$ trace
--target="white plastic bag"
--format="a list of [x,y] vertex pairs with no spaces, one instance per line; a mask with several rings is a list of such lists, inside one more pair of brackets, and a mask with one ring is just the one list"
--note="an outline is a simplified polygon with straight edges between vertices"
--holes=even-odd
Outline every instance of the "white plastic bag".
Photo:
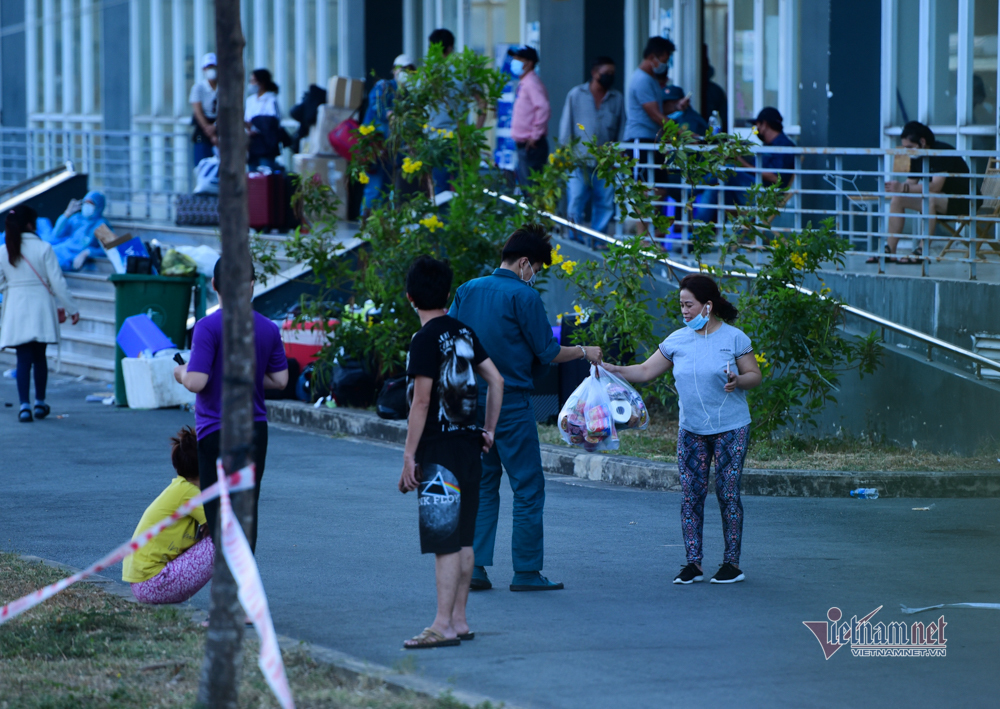
[[599,366],[600,372],[600,380],[604,385],[610,400],[611,412],[617,430],[644,430],[648,428],[649,422],[649,415],[646,407],[639,393],[624,379]]
[[193,194],[204,194],[217,195],[219,192],[219,159],[217,155],[202,159],[195,168],[196,185]]
[[217,251],[206,245],[193,246],[179,245],[174,247],[176,251],[187,256],[193,260],[197,265],[198,272],[210,278],[214,276],[214,269],[220,255]]
[[604,370],[592,365],[590,374],[567,400],[559,414],[558,423],[563,440],[571,446],[582,448],[588,452],[618,449],[619,441],[612,414],[611,404],[605,384],[599,379],[609,374]]

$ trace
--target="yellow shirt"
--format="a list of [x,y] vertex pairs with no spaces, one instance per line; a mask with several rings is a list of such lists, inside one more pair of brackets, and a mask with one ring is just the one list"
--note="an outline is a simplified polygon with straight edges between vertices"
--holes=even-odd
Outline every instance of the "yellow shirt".
[[[199,506],[188,515],[169,527],[143,547],[123,560],[123,581],[133,583],[143,582],[153,578],[171,561],[196,543],[198,525],[207,523],[203,508]],[[178,475],[159,496],[146,509],[133,535],[133,539],[161,520],[169,516],[186,502],[201,493],[199,488]]]

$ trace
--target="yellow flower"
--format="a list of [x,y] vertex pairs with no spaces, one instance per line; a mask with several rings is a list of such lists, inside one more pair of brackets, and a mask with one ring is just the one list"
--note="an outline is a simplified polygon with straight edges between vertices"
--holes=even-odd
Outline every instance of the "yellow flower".
[[618,295],[617,290],[612,290],[610,293],[610,295],[614,295],[616,296]]
[[561,266],[562,270],[568,275],[572,275],[574,269],[576,265],[576,262],[567,260],[562,263]]
[[578,305],[574,305],[573,308],[577,316],[582,315],[583,311],[581,307]]
[[757,362],[759,366],[764,367],[769,363],[763,353],[755,353],[754,357]]
[[563,262],[565,257],[560,253],[560,246],[557,245],[555,249],[552,254],[552,260],[551,265],[555,266]]
[[369,176],[364,172],[360,172],[357,177],[357,181],[362,184],[368,184],[370,180]]
[[548,162],[551,164],[555,164],[556,158],[556,153],[553,153],[548,156]]
[[362,125],[358,127],[358,132],[362,135],[368,135],[372,133],[376,128],[372,125]]
[[757,135],[759,134],[758,128],[755,125],[752,130],[752,134],[756,136]]
[[800,254],[796,252],[791,254],[789,258],[795,268],[799,269],[803,269],[805,265],[805,261],[804,257]]
[[586,130],[585,129],[582,123],[577,123],[577,128],[582,131],[582,130]]
[[404,172],[409,175],[414,173],[420,170],[422,166],[422,161],[412,161],[410,157],[405,157],[403,163],[402,168]]
[[429,124],[425,123],[422,127],[425,131],[426,130],[429,128]]
[[598,280],[594,287],[596,291],[597,290],[600,289],[603,283],[603,280]]
[[439,228],[443,228],[444,224],[435,214],[420,220],[419,223],[433,233]]

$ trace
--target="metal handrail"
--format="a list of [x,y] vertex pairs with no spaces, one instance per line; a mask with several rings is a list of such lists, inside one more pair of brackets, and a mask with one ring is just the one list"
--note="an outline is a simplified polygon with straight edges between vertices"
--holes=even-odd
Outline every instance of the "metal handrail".
[[[871,323],[883,329],[892,331],[919,341],[927,346],[927,361],[933,361],[931,355],[934,348],[943,350],[974,363],[977,380],[982,378],[981,367],[986,367],[1000,372],[1000,363],[975,353],[908,327],[893,322],[874,314],[847,304],[840,304],[844,311]],[[622,243],[618,239],[545,211],[537,212],[556,223],[608,243]],[[679,270],[688,273],[700,272],[699,268],[664,257],[656,260],[672,270]],[[506,203],[527,211],[532,208],[523,202],[503,194],[485,189],[485,193]],[[827,300],[825,296],[802,286],[791,284],[790,287],[805,295],[814,296]],[[758,273],[750,271],[733,272],[733,275],[749,278],[758,278]]]
[[0,196],[10,193],[15,193],[36,183],[47,179],[61,173],[69,173],[70,176],[75,175],[74,164],[70,161],[66,161],[64,165],[60,167],[54,168],[34,176],[28,178],[14,185],[0,189]]

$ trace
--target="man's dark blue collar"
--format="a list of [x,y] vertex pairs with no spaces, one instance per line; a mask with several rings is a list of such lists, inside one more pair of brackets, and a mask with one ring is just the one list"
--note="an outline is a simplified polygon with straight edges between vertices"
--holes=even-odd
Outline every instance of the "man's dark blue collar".
[[517,273],[513,272],[512,270],[501,267],[497,267],[493,272],[492,275],[497,276],[512,278],[522,282],[524,282]]

